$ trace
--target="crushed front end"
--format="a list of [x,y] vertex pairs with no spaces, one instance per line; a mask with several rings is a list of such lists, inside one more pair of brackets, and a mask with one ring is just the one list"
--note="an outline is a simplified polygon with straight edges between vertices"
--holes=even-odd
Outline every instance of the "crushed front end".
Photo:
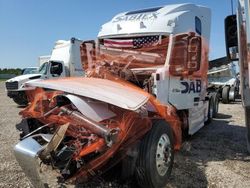
[[[120,104],[123,108],[108,103],[86,97],[82,97],[64,92],[46,91],[42,89],[36,89],[33,101],[30,106],[21,112],[24,119],[16,126],[21,132],[21,141],[14,147],[15,155],[19,163],[33,184],[37,186],[43,186],[47,184],[51,184],[51,177],[48,176],[48,171],[52,171],[57,183],[71,182],[76,183],[87,181],[91,177],[98,175],[111,168],[111,164],[106,165],[112,157],[113,165],[117,164],[120,160],[126,156],[125,154],[129,147],[137,141],[150,129],[151,125],[148,115],[145,110],[145,106],[149,96],[137,96],[132,94],[125,98],[125,102]],[[104,84],[105,80],[93,79],[89,79],[87,87],[99,81]],[[138,103],[129,101],[132,96]],[[128,109],[124,109],[126,105]]]

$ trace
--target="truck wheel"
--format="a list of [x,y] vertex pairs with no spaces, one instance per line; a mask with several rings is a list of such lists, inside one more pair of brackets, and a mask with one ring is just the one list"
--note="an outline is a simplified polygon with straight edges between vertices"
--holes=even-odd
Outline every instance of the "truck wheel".
[[22,93],[18,93],[18,95],[14,96],[13,99],[14,102],[21,106],[26,106],[28,103],[27,96],[26,98],[25,92],[20,92]]
[[224,86],[222,90],[222,102],[226,104],[230,103],[229,102],[229,96],[230,86]]
[[137,161],[136,169],[135,173],[138,184],[141,187],[156,188],[165,187],[172,170],[174,158],[173,135],[171,128],[168,123],[163,120],[155,120],[152,125],[152,129],[145,135],[140,145],[139,153]]
[[214,114],[214,103],[213,96],[212,96],[209,101],[208,114],[208,118],[206,122],[205,121],[206,124],[211,122]]
[[219,107],[219,94],[217,93],[212,96],[213,104],[213,113],[212,117],[215,118],[216,118],[218,113]]
[[236,97],[236,88],[235,87],[231,87],[229,91],[229,100],[234,102]]

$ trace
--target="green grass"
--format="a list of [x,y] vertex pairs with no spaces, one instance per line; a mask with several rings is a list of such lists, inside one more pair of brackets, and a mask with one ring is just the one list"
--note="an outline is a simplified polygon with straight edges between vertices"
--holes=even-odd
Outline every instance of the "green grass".
[[0,78],[0,82],[3,82],[7,80],[8,79],[4,79]]

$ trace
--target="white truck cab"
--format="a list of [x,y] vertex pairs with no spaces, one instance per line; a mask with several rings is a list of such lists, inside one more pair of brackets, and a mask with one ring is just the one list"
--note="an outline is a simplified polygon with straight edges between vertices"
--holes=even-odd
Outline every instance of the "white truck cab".
[[[218,100],[214,93],[207,93],[207,78],[208,52],[210,33],[210,27],[211,13],[210,9],[202,6],[191,4],[177,4],[159,7],[121,13],[117,15],[110,21],[103,25],[98,35],[99,46],[101,50],[112,53],[112,50],[118,51],[120,48],[120,56],[126,54],[139,59],[139,52],[137,57],[136,50],[127,51],[126,49],[132,40],[132,45],[139,42],[144,43],[157,37],[161,40],[168,40],[168,42],[164,56],[164,60],[160,66],[147,67],[147,62],[144,68],[137,68],[131,69],[135,75],[150,70],[154,80],[154,84],[152,88],[153,93],[162,104],[174,106],[182,115],[181,119],[187,124],[183,126],[187,128],[189,134],[193,134],[204,125],[204,122],[216,114],[218,110]],[[144,55],[144,60],[152,57]],[[190,46],[195,45],[194,49]]]
[[38,62],[40,66],[37,74],[30,74],[18,76],[13,78],[6,81],[6,85],[7,95],[14,100],[17,104],[22,105],[26,105],[28,101],[25,92],[27,90],[35,89],[32,87],[25,87],[25,84],[29,82],[33,82],[38,80],[53,79],[61,77],[83,76],[84,74],[83,66],[82,66],[80,54],[80,46],[83,41],[73,38],[68,41],[62,40],[58,40],[55,45],[50,56],[40,56]]

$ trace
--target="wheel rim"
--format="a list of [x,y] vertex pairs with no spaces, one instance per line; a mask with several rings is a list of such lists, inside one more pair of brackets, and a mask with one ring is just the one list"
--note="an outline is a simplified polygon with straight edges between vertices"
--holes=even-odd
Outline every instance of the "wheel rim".
[[229,100],[234,101],[235,99],[235,90],[230,90],[229,93]]
[[162,134],[160,138],[157,145],[156,158],[156,167],[158,172],[160,176],[164,176],[166,173],[169,167],[170,162],[171,158],[171,147],[170,140],[167,134]]

